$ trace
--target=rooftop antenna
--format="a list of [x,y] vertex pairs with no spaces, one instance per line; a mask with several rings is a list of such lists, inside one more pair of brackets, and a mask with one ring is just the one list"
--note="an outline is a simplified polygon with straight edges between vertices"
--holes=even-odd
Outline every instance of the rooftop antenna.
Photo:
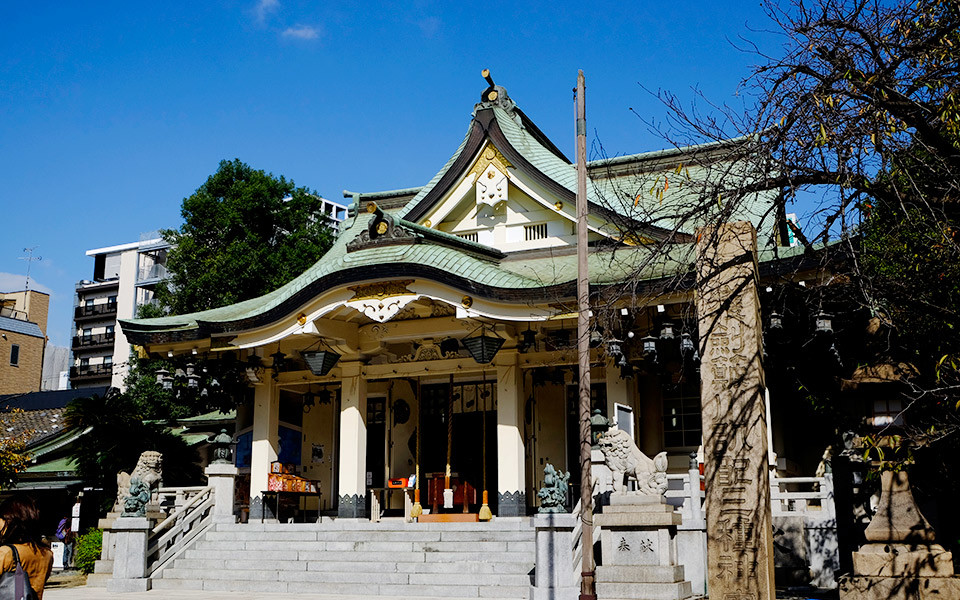
[[29,290],[31,262],[43,260],[41,256],[33,256],[34,251],[40,246],[33,246],[35,247],[24,248],[23,251],[27,256],[18,257],[18,259],[27,261],[27,269],[25,286],[25,290]]

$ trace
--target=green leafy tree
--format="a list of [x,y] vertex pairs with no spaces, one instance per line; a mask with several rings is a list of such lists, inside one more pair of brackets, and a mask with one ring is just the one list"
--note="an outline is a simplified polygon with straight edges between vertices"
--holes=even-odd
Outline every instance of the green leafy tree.
[[175,314],[198,311],[232,304],[273,291],[300,274],[319,259],[332,243],[333,234],[322,211],[322,201],[319,195],[286,179],[254,169],[238,160],[221,162],[217,171],[189,197],[184,199],[181,212],[185,222],[180,229],[164,231],[164,238],[174,246],[168,256],[167,266],[169,278],[157,293],[161,304]]
[[79,430],[91,429],[76,441],[74,456],[78,470],[85,483],[114,493],[117,489],[116,476],[119,471],[132,471],[142,451],[155,450],[163,453],[165,465],[164,480],[165,485],[193,485],[201,480],[198,454],[183,439],[171,433],[160,424],[147,421],[129,396],[112,389],[105,394],[76,399],[67,405],[63,415],[65,426]]
[[[237,159],[221,162],[217,171],[189,197],[184,198],[181,213],[185,221],[179,230],[164,230],[164,238],[173,245],[167,260],[168,277],[158,288],[157,303],[140,307],[138,317],[146,318],[193,312],[224,306],[266,294],[284,285],[316,262],[330,246],[334,238],[319,195],[286,179],[253,168]],[[242,371],[227,352],[216,360],[191,359],[175,361],[155,357],[133,358],[126,384],[128,393],[140,412],[149,419],[168,419],[189,416],[216,409],[231,410],[247,388]],[[172,390],[163,390],[157,384],[156,373],[162,369],[172,374],[183,373],[189,363],[202,378],[198,388],[188,389],[182,377],[177,379]]]

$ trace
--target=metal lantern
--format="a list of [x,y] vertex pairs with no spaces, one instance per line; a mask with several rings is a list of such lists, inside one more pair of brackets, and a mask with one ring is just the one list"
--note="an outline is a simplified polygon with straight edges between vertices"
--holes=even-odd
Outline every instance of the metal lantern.
[[169,389],[166,385],[166,379],[170,376],[170,372],[165,369],[161,368],[155,372],[156,376],[156,383],[164,387],[164,389]]
[[606,351],[608,355],[615,360],[619,357],[623,355],[622,347],[623,341],[618,339],[614,338],[606,341]]
[[695,351],[695,346],[689,333],[685,332],[681,334],[680,347],[681,355],[685,356],[689,355]]
[[782,330],[783,326],[782,319],[782,315],[774,311],[770,313],[769,322],[769,326],[771,330]]
[[186,376],[188,388],[198,388],[199,384],[200,376],[191,373]]
[[673,322],[666,321],[661,324],[660,339],[665,340],[671,340],[675,338],[675,332]]
[[330,405],[332,397],[332,392],[324,387],[320,392],[316,394],[316,398],[319,405]]
[[815,325],[817,333],[828,334],[833,333],[832,320],[833,315],[822,312],[821,311],[816,317]]
[[658,338],[649,334],[641,339],[643,351],[645,355],[651,354],[654,355],[657,353],[656,343],[657,345]]
[[314,375],[321,376],[326,376],[337,363],[341,357],[341,355],[331,350],[321,350],[319,351],[302,351],[301,355],[310,370]]
[[496,336],[487,336],[484,325],[480,336],[464,338],[461,341],[464,346],[475,360],[478,364],[486,364],[490,363],[505,341],[504,339]]
[[536,347],[536,331],[532,330],[528,325],[528,330],[521,332],[521,338],[520,351],[525,352],[532,348],[535,349]]
[[308,414],[315,404],[315,395],[311,391],[307,391],[303,396],[303,412]]

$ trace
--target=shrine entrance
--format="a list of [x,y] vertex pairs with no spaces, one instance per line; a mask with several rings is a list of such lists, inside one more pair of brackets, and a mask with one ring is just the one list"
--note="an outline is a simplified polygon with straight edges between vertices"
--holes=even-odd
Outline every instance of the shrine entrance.
[[[476,492],[476,502],[470,502],[469,512],[478,512],[484,485],[484,463],[486,463],[486,489],[491,490],[489,506],[495,513],[497,509],[497,419],[495,393],[496,386],[494,381],[455,382],[451,388],[449,383],[425,384],[421,386],[421,421],[422,431],[420,459],[420,470],[423,481],[422,491],[429,489],[428,479],[444,478],[447,460],[448,436],[450,440],[451,470],[454,483],[466,481]],[[433,499],[423,495],[423,507],[433,509]],[[445,512],[462,512],[462,505],[457,504]],[[452,418],[452,429],[448,429],[448,413]],[[442,497],[438,503],[442,511]]]

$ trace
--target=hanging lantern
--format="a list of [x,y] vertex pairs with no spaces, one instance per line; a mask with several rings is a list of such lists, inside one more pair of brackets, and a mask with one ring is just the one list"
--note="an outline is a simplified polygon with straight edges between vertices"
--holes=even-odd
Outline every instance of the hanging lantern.
[[480,364],[486,364],[490,363],[505,341],[504,339],[496,336],[487,336],[485,332],[485,325],[484,325],[480,336],[468,337],[461,340],[462,343],[467,349],[476,362]]
[[686,332],[681,334],[681,338],[680,345],[681,355],[686,357],[695,351],[695,347],[690,334]]
[[315,396],[312,392],[308,390],[303,396],[303,413],[309,413],[315,404]]
[[189,388],[193,388],[195,389],[199,387],[199,383],[200,377],[194,374],[188,374],[186,378],[187,378],[187,384]]
[[592,348],[596,348],[600,346],[603,342],[603,337],[599,331],[593,330],[590,334],[590,339],[589,346]]
[[782,330],[783,326],[782,319],[782,315],[774,311],[770,313],[769,320],[769,328],[772,330]]
[[324,387],[320,392],[316,394],[316,398],[319,405],[327,405],[331,404],[332,392]]
[[614,359],[616,361],[618,358],[623,356],[622,344],[623,344],[622,340],[613,338],[606,341],[606,349],[607,355]]
[[314,375],[321,376],[327,375],[340,359],[341,355],[331,350],[321,350],[317,351],[302,351],[300,354],[310,370]]
[[658,338],[649,334],[641,339],[643,351],[645,355],[650,355],[648,354],[656,355],[657,351],[656,345]]
[[661,324],[660,339],[663,340],[671,340],[675,338],[674,326],[672,322],[666,321]]
[[521,332],[521,341],[519,351],[525,352],[531,349],[536,349],[536,332],[534,331],[528,326],[528,330]]
[[185,368],[186,374],[188,376],[193,375],[195,372],[195,365],[192,363],[188,363]]
[[156,383],[164,387],[164,389],[170,389],[165,386],[166,380],[169,376],[170,372],[165,369],[161,368],[155,372],[156,376]]
[[816,317],[815,324],[816,332],[823,334],[833,334],[832,319],[833,315],[821,311]]

